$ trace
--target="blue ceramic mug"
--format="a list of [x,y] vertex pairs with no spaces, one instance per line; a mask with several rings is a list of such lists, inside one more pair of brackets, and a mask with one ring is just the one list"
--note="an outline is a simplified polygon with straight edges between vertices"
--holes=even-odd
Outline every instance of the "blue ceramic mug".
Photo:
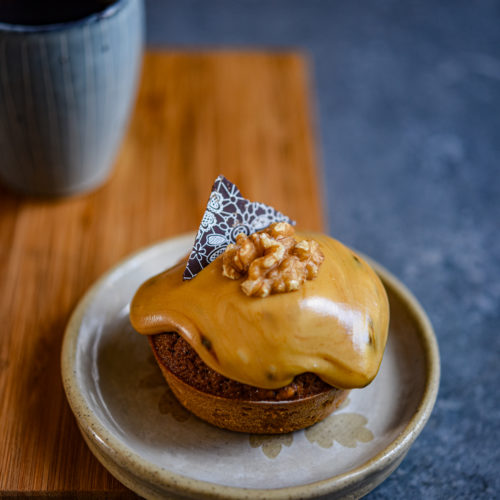
[[8,0],[0,4],[0,179],[13,189],[26,193],[44,195],[62,195],[85,191],[97,187],[108,178],[132,108],[140,70],[144,29],[144,11],[143,0],[102,0],[68,1]]

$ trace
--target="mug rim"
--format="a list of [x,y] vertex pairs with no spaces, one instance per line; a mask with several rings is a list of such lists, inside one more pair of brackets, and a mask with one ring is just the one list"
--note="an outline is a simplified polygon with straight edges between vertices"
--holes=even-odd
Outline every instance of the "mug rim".
[[78,27],[83,24],[87,24],[114,17],[119,12],[124,8],[125,4],[129,3],[132,0],[114,0],[113,3],[101,10],[92,13],[75,20],[48,24],[35,24],[31,25],[19,23],[9,23],[0,21],[0,32],[33,33],[37,33],[49,31],[59,31]]

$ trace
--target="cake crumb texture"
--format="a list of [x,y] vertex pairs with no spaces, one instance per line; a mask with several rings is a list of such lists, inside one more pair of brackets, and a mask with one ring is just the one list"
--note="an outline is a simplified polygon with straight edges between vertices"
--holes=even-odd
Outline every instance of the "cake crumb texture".
[[210,394],[230,399],[236,399],[252,401],[289,401],[298,400],[332,390],[331,386],[323,381],[316,375],[312,373],[304,373],[296,376],[290,384],[281,388],[273,390],[251,386],[230,379],[218,373],[206,365],[193,348],[181,336],[174,332],[169,332],[152,336],[152,345],[159,359],[173,374],[186,383],[199,390]]

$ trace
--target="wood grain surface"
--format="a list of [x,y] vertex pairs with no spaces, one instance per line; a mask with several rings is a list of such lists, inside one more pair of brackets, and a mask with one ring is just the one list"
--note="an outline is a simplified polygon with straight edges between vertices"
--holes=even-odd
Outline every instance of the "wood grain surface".
[[107,269],[129,253],[167,237],[197,228],[214,178],[221,173],[237,184],[247,198],[268,203],[298,221],[299,228],[321,230],[324,224],[312,135],[306,65],[301,55],[286,53],[243,52],[167,53],[158,51],[146,53],[137,104],[111,179],[105,186],[91,193],[62,199],[40,199],[21,197],[0,187],[0,495],[25,494],[92,497],[100,498],[131,495],[87,450],[63,393],[59,360],[62,338],[68,318],[85,290]]

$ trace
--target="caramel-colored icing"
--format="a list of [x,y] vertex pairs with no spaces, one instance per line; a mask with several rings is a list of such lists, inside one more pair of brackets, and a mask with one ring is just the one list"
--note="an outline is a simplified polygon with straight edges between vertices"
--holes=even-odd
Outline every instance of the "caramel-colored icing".
[[387,336],[389,317],[388,301],[384,287],[378,277],[365,261],[338,241],[321,234],[298,234],[296,239],[313,238],[319,243],[325,258],[315,279],[304,283],[298,291],[275,294],[265,298],[248,297],[240,289],[241,280],[231,280],[222,275],[221,256],[204,269],[192,280],[183,282],[184,261],[145,282],[138,290],[131,304],[130,317],[132,324],[137,331],[145,335],[174,331],[180,335],[192,346],[207,365],[227,377],[250,385],[266,388],[278,388],[290,383],[295,376],[304,372],[314,372],[327,383],[338,388],[364,387],[375,377],[381,362]]

